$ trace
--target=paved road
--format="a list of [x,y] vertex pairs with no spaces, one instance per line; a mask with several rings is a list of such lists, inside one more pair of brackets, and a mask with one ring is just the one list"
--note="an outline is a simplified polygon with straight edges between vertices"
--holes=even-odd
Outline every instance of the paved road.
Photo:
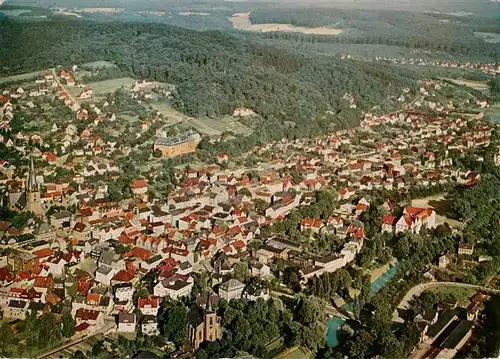
[[52,68],[51,71],[54,77],[54,81],[60,86],[63,88],[64,92],[65,92],[69,95],[68,96],[73,103],[74,104],[78,104],[78,106],[80,105],[78,101],[74,98],[68,90],[65,85],[64,85],[59,81],[58,76],[54,68]]
[[447,282],[431,282],[429,283],[420,284],[410,289],[403,298],[398,305],[396,309],[393,314],[393,321],[401,322],[402,320],[398,314],[397,309],[409,309],[410,307],[409,302],[420,295],[424,291],[432,288],[451,287],[466,288],[483,291],[488,293],[500,295],[500,290],[498,290],[482,286],[467,284],[463,283]]

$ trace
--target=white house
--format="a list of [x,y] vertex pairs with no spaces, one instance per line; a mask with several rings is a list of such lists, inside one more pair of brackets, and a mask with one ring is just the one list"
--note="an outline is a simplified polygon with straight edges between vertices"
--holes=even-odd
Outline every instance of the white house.
[[146,316],[156,316],[158,312],[159,308],[159,299],[157,298],[139,298],[138,303],[138,307],[142,314]]
[[181,278],[177,277],[173,277],[162,280],[154,286],[154,296],[159,297],[169,297],[173,299],[178,299],[185,296],[189,296],[193,287],[193,282],[190,276],[188,280],[184,280]]
[[136,324],[136,317],[134,313],[123,313],[123,312],[118,314],[118,318],[117,322],[118,322],[117,332],[133,333],[135,332]]
[[245,287],[245,284],[235,279],[231,279],[227,281],[220,284],[219,289],[219,296],[227,301],[229,301],[232,299],[240,299],[243,291]]
[[154,316],[147,315],[142,318],[141,325],[141,330],[144,335],[157,335],[158,333],[158,325],[157,318],[158,317]]

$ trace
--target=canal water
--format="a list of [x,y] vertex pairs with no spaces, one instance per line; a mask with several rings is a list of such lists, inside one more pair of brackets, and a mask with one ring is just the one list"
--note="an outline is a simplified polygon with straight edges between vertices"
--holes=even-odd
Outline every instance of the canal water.
[[[344,322],[343,318],[336,317],[331,317],[326,324],[327,328],[326,335],[327,346],[333,347],[337,345],[338,341],[337,334]],[[372,295],[374,295],[384,288],[391,279],[395,277],[397,270],[399,267],[399,263],[396,263],[374,281],[371,285],[371,291]],[[347,311],[352,311],[353,307],[353,303],[346,303],[342,308]]]

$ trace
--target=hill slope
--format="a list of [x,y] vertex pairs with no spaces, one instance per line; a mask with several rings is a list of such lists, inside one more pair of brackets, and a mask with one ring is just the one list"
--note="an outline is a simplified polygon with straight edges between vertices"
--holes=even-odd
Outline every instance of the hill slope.
[[[25,23],[6,21],[0,24],[0,73],[11,74],[49,67],[102,60],[110,61],[118,65],[120,69],[136,77],[177,84],[179,96],[176,105],[190,115],[214,117],[232,112],[237,107],[249,107],[277,126],[273,130],[289,135],[302,135],[323,130],[333,120],[324,118],[325,112],[336,113],[335,122],[352,122],[356,117],[351,114],[343,116],[343,109],[348,105],[340,98],[347,92],[353,94],[360,108],[369,108],[386,100],[389,95],[399,94],[404,86],[413,87],[416,75],[388,65],[365,63],[343,62],[328,57],[303,55],[257,44],[247,40],[217,32],[196,32],[164,25],[144,24],[102,23],[82,21],[52,21]],[[293,130],[284,125],[291,121],[298,125]]]

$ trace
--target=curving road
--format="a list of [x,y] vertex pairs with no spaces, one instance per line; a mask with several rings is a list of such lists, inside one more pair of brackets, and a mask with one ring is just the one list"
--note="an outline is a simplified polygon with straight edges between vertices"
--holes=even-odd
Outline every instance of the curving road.
[[405,295],[398,305],[396,310],[393,313],[393,321],[401,322],[402,320],[398,314],[397,309],[409,309],[410,307],[409,302],[426,290],[434,288],[449,287],[469,288],[470,289],[478,290],[493,294],[500,295],[500,290],[498,290],[482,286],[463,283],[449,282],[431,282],[427,283],[423,283],[411,288]]

